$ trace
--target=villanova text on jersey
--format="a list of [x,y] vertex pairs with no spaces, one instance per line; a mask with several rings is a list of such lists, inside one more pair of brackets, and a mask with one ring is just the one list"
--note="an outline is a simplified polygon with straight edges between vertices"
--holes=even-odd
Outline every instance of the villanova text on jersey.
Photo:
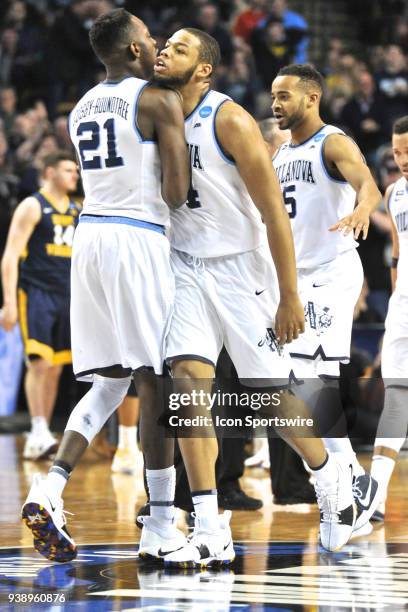
[[314,176],[312,162],[308,160],[299,159],[297,160],[287,162],[289,163],[284,163],[275,168],[280,183],[282,184],[296,180],[297,181],[301,181],[309,183],[316,183]]

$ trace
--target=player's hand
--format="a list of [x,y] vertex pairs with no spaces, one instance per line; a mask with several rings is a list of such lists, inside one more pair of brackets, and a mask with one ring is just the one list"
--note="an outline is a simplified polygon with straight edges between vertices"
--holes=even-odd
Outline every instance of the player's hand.
[[0,325],[7,331],[11,331],[16,324],[18,319],[18,313],[16,305],[5,305],[0,311]]
[[337,231],[342,232],[345,237],[352,231],[354,231],[354,238],[358,239],[361,233],[364,241],[367,237],[370,221],[370,208],[361,203],[354,210],[352,214],[343,218],[337,223],[333,225],[328,229],[332,232]]
[[289,298],[281,297],[275,320],[275,331],[277,339],[280,345],[287,344],[298,338],[299,334],[303,333],[305,329],[305,322],[304,309],[298,295],[296,294]]

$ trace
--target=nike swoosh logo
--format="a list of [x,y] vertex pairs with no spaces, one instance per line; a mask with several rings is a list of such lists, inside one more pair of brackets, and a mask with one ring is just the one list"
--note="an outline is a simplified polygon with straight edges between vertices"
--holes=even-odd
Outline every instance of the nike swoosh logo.
[[320,284],[313,283],[313,287],[316,288],[325,286],[328,283]]
[[157,553],[159,557],[163,557],[169,554],[177,551],[182,549],[184,547],[182,546],[177,549],[165,551],[162,551],[161,547]]
[[370,478],[370,480],[369,486],[365,496],[364,499],[359,499],[358,501],[360,506],[365,510],[369,509],[371,496],[372,482]]
[[267,290],[265,289],[264,289],[260,291],[256,290],[255,292],[255,296],[256,294],[257,296],[261,294],[265,291]]

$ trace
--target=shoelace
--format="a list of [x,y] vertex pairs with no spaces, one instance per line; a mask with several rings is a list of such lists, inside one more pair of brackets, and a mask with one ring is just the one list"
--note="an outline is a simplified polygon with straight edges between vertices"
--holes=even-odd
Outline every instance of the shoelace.
[[340,523],[340,511],[336,509],[337,505],[337,493],[328,493],[323,490],[316,485],[315,488],[318,505],[320,509],[322,514],[322,518],[321,522],[328,523]]

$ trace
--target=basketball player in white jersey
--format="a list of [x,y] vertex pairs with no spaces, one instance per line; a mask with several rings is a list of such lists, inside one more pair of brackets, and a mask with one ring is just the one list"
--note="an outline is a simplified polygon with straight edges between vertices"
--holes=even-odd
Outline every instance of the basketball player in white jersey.
[[291,131],[291,141],[281,145],[273,160],[290,218],[294,237],[300,296],[304,306],[306,325],[305,333],[291,345],[290,352],[295,364],[296,375],[308,380],[304,386],[305,399],[315,406],[320,423],[327,421],[325,440],[327,450],[342,453],[353,467],[353,488],[357,509],[356,530],[366,526],[367,533],[372,529],[367,521],[375,510],[378,494],[378,485],[359,464],[346,433],[346,425],[338,391],[339,364],[349,362],[353,313],[363,282],[362,264],[356,250],[358,235],[367,236],[370,215],[380,203],[381,195],[356,144],[336,127],[324,124],[318,111],[323,89],[323,77],[311,65],[290,65],[280,70],[272,85],[272,109],[281,129]]
[[[66,561],[76,557],[75,543],[65,528],[62,493],[71,472],[88,445],[127,394],[132,372],[139,376],[138,387],[141,404],[141,439],[146,463],[150,497],[154,500],[164,472],[171,472],[174,454],[173,441],[161,435],[156,425],[158,416],[154,399],[154,377],[141,373],[149,370],[160,376],[164,357],[164,341],[172,306],[174,281],[169,262],[169,244],[164,232],[169,216],[169,208],[180,206],[186,200],[189,182],[189,169],[180,98],[175,92],[150,86],[144,79],[150,76],[158,50],[144,23],[122,8],[102,15],[90,29],[90,42],[96,54],[106,67],[106,80],[87,92],[72,111],[69,122],[70,134],[78,155],[85,194],[84,205],[73,247],[71,317],[73,365],[76,376],[93,375],[93,386],[71,413],[58,454],[45,482],[36,478],[22,511],[24,520],[33,533],[35,549],[51,560]],[[160,524],[151,515],[142,534],[141,548],[154,555],[179,548],[187,540],[174,526],[164,506]],[[171,487],[164,495],[175,495]],[[151,454],[160,446],[160,454]],[[91,500],[93,491],[85,494]]]
[[390,298],[382,349],[382,373],[385,389],[384,408],[378,425],[370,474],[378,481],[380,490],[380,502],[373,516],[374,520],[383,521],[384,517],[388,486],[395,464],[397,456],[406,438],[408,422],[408,249],[408,115],[396,120],[393,126],[392,143],[394,158],[402,175],[400,179],[388,187],[385,196],[385,202],[392,221],[392,260],[391,275],[393,294]]
[[[177,32],[168,40],[155,65],[155,80],[179,90],[183,98],[186,139],[189,145],[192,170],[192,186],[187,204],[171,214],[172,263],[176,278],[176,302],[168,339],[167,354],[178,391],[188,392],[198,389],[210,392],[215,366],[221,347],[225,344],[243,384],[270,389],[287,385],[292,367],[291,361],[283,345],[297,337],[304,329],[304,314],[297,292],[294,250],[289,220],[282,201],[278,184],[265,143],[253,118],[227,96],[210,89],[211,75],[219,60],[219,46],[213,38],[200,30],[186,28]],[[190,544],[164,558],[165,563],[197,566],[230,563],[235,556],[226,514],[219,517],[214,467],[218,451],[216,439],[203,427],[206,437],[178,437],[187,472],[195,511],[195,529]],[[330,550],[338,549],[350,538],[355,517],[350,470],[333,456],[329,457],[320,438],[297,438],[288,430],[285,436],[314,470],[321,512],[321,541]],[[286,392],[276,413],[282,417],[298,414],[304,407]],[[189,407],[186,414],[204,416],[208,414],[205,405]]]

